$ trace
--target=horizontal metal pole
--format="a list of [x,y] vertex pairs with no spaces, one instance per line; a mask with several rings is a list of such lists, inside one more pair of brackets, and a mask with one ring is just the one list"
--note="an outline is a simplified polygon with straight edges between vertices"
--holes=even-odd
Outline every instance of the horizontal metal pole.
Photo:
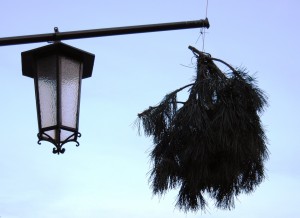
[[132,26],[120,27],[86,30],[78,31],[62,32],[58,32],[45,34],[31,35],[11,37],[0,38],[0,46],[23,44],[54,41],[67,40],[84,38],[99,37],[119,35],[130,34],[164,31],[177,30],[183,29],[200,28],[209,28],[209,22],[207,18],[203,20],[167,23],[144,25]]

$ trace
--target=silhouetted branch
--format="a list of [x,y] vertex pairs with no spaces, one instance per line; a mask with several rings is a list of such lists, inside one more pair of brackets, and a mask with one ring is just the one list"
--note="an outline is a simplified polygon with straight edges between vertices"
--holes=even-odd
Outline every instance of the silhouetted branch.
[[[142,112],[138,116],[146,135],[153,137],[154,147],[150,154],[153,164],[150,174],[150,181],[154,194],[162,194],[170,189],[179,188],[176,206],[185,211],[205,210],[206,206],[205,193],[214,200],[216,208],[225,209],[230,209],[234,207],[234,198],[242,193],[250,193],[264,180],[264,162],[268,157],[267,140],[258,113],[262,111],[267,102],[265,95],[255,84],[255,79],[247,75],[245,70],[240,69],[236,70],[228,64],[220,59],[212,58],[209,54],[201,52],[190,46],[189,48],[196,54],[197,60],[196,76],[194,82],[167,94],[159,104]],[[190,86],[188,99],[184,102],[177,100],[177,93],[181,91]],[[231,72],[224,74],[213,61],[218,61],[230,68]],[[176,106],[179,103],[183,104],[180,108]]]

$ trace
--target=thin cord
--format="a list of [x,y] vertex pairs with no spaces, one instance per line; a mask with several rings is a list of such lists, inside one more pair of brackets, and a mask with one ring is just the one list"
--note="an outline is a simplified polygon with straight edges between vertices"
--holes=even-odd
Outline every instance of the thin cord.
[[[204,27],[200,29],[200,33],[197,39],[195,44],[197,44],[201,36],[202,36],[202,52],[205,52],[205,40],[206,32]],[[206,0],[205,14],[205,18],[207,18],[208,14],[208,0]]]
[[[206,32],[204,28],[203,27],[201,31],[202,39],[202,52],[206,51],[205,50],[205,40]],[[206,5],[205,14],[205,18],[207,18],[208,12],[208,0],[206,0]]]
[[206,2],[206,17],[207,19],[208,9],[208,0]]

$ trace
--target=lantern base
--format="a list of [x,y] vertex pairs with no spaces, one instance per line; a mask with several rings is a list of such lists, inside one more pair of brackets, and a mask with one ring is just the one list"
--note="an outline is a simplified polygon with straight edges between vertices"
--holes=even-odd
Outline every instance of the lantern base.
[[62,148],[64,144],[68,143],[69,142],[75,142],[77,147],[80,145],[78,141],[77,140],[78,137],[81,137],[81,133],[77,132],[75,132],[66,139],[62,141],[53,139],[53,138],[44,132],[37,134],[38,139],[39,139],[37,143],[40,145],[41,145],[41,141],[46,141],[51,143],[55,146],[53,149],[53,154],[62,154],[65,152],[65,148]]

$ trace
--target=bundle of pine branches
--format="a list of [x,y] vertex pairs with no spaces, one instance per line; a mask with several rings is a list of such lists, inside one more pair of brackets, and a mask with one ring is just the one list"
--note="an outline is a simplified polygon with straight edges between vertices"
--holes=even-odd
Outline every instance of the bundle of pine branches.
[[[267,102],[264,93],[256,86],[255,79],[245,73],[245,69],[235,69],[222,60],[216,59],[190,46],[197,58],[197,74],[193,83],[176,90],[166,95],[162,101],[156,106],[150,108],[137,115],[143,127],[145,135],[153,137],[154,147],[150,155],[153,162],[150,179],[154,194],[162,194],[170,189],[179,188],[178,198],[176,206],[186,211],[205,210],[207,203],[207,197],[213,199],[217,208],[230,209],[234,207],[234,198],[241,193],[250,193],[264,180],[264,162],[268,156],[268,151],[266,145],[266,138],[259,116]],[[189,98],[184,102],[178,102],[177,93],[189,87]],[[218,61],[230,68],[230,72],[225,73],[220,70],[214,61]]]

